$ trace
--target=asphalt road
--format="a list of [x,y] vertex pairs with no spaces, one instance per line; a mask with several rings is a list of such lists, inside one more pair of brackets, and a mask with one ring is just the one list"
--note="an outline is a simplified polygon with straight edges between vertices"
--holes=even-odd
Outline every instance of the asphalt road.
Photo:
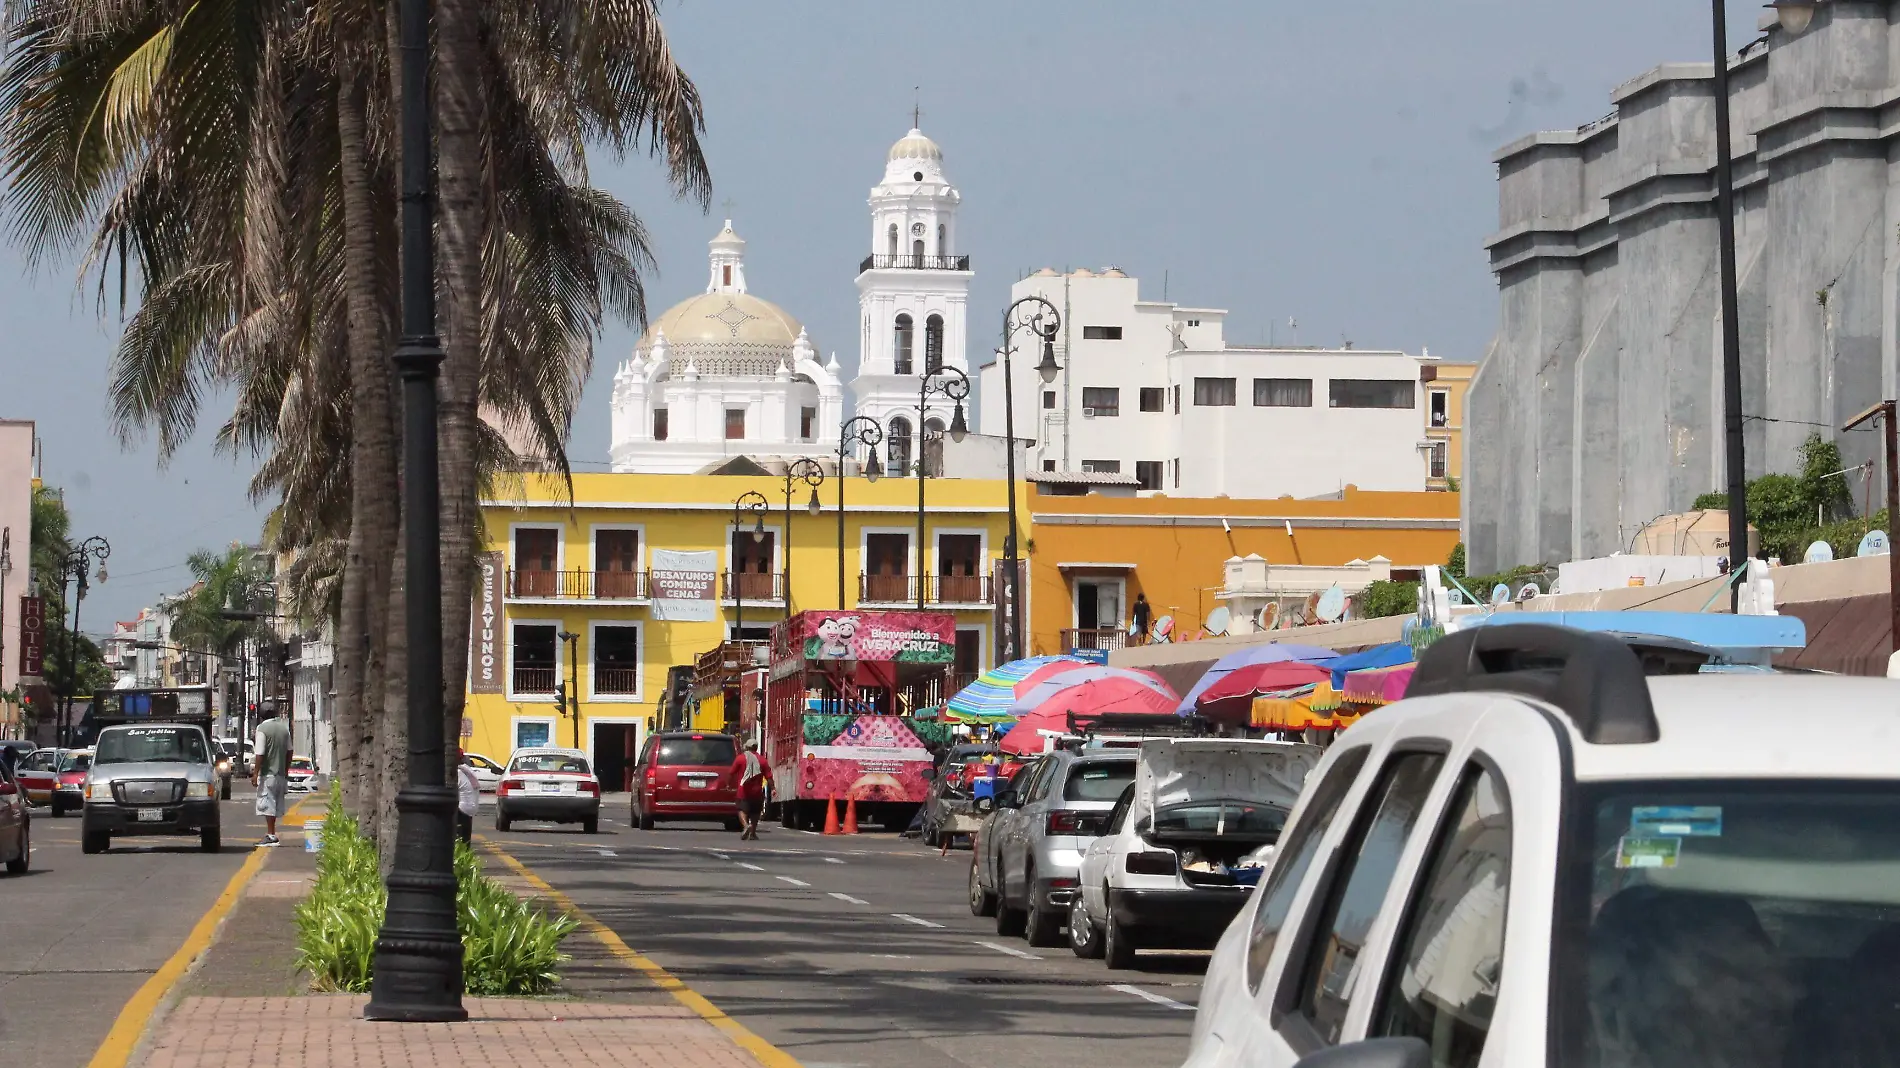
[[222,812],[224,848],[218,855],[201,852],[197,837],[116,838],[108,854],[88,856],[80,852],[80,821],[76,814],[54,819],[46,807],[32,810],[32,869],[22,876],[0,876],[0,1050],[6,1063],[46,1068],[74,1068],[87,1064],[127,1000],[176,950],[245,860],[249,845],[262,836],[262,824],[247,796],[226,803]]
[[1133,971],[1109,972],[1100,962],[1079,960],[1065,947],[1031,950],[1021,938],[997,937],[992,920],[972,916],[965,897],[969,851],[938,852],[884,833],[834,839],[767,825],[759,842],[744,842],[713,824],[678,824],[643,833],[626,825],[624,795],[609,795],[599,834],[584,835],[574,826],[517,823],[510,834],[494,832],[491,808],[477,822],[478,832],[504,848],[653,960],[808,1068],[1088,1068],[1178,1065],[1184,1057],[1206,955],[1143,953]]

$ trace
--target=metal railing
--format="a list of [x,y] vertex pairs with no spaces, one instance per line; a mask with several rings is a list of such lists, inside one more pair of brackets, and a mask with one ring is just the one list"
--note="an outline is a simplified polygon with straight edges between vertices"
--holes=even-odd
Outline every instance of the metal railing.
[[636,667],[607,667],[596,665],[594,669],[594,692],[598,694],[619,695],[634,695],[640,691],[640,669]]
[[881,604],[914,604],[917,597],[912,576],[905,574],[861,574],[859,597],[860,603]]
[[948,256],[905,254],[873,254],[864,258],[860,265],[860,273],[873,269],[905,269],[966,271],[970,269],[970,256]]
[[557,670],[552,667],[532,667],[516,666],[513,670],[513,692],[525,694],[553,694],[556,688]]
[[1115,650],[1124,648],[1129,644],[1126,632],[1118,628],[1065,628],[1060,631],[1062,649],[1086,649]]
[[571,600],[643,600],[649,597],[648,573],[644,571],[555,571],[510,569],[507,576],[507,595],[511,597],[526,597]]
[[736,602],[742,594],[745,602],[762,602],[783,600],[783,573],[723,572],[721,584],[721,597],[727,602]]
[[989,575],[942,575],[930,577],[927,601],[940,604],[991,604]]

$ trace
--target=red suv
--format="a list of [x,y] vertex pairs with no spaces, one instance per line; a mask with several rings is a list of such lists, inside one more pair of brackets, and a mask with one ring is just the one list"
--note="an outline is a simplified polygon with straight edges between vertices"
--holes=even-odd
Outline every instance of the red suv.
[[713,732],[685,731],[656,733],[647,739],[635,768],[630,821],[644,831],[652,829],[657,820],[719,820],[731,831],[741,830],[737,792],[731,771],[738,754],[738,741],[730,735]]

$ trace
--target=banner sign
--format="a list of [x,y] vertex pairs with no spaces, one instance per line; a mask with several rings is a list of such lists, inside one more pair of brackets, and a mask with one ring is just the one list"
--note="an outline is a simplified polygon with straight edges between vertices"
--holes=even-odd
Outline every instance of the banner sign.
[[[996,663],[1000,664],[1010,660],[1017,645],[1012,639],[1014,625],[1012,606],[1020,588],[1020,582],[1013,580],[1007,559],[994,561],[992,585],[995,603],[992,627],[995,647],[993,655]],[[1019,580],[1026,572],[1027,561],[1018,560],[1014,579]],[[1025,647],[1014,656],[1026,656],[1030,653]]]
[[650,617],[656,620],[685,621],[713,621],[716,617],[715,599],[718,562],[718,551],[681,551],[656,548],[652,550],[649,582],[651,597]]
[[37,596],[22,596],[20,600],[20,675],[24,678],[39,678],[43,675],[45,643],[44,599]]
[[469,692],[477,694],[499,694],[504,692],[505,659],[501,639],[503,624],[502,605],[503,553],[485,553],[478,557],[474,608],[471,626],[471,644],[469,660]]
[[807,660],[925,663],[953,663],[955,654],[955,619],[948,613],[905,611],[826,611],[807,611],[774,628],[775,646],[781,656],[801,656]]

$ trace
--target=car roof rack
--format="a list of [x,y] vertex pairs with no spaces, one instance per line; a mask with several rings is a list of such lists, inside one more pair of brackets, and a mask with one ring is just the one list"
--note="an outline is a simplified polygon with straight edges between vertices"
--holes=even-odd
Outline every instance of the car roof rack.
[[1482,627],[1446,635],[1424,650],[1407,692],[1408,697],[1479,691],[1504,691],[1532,696],[1558,707],[1587,743],[1608,745],[1651,743],[1661,738],[1645,675],[1694,672],[1715,652],[1681,640],[1647,635],[1617,635],[1539,624],[1518,624],[1506,627]]

